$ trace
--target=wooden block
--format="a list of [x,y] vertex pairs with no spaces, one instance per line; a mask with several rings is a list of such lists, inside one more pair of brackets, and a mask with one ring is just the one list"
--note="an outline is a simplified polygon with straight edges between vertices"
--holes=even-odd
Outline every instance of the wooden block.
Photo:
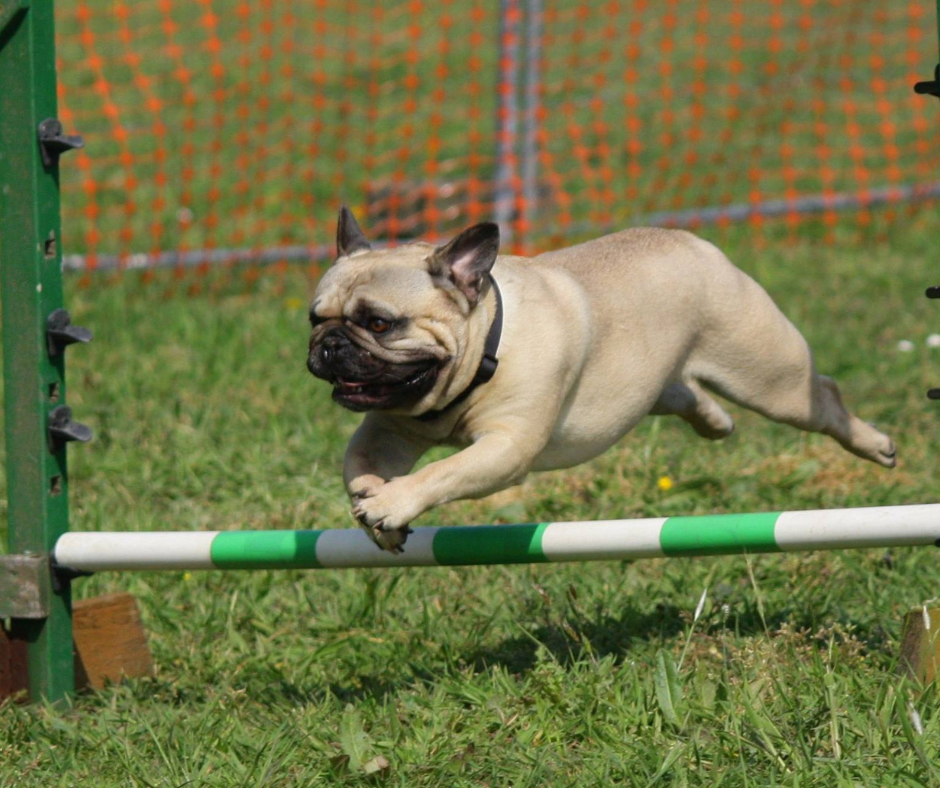
[[940,675],[940,608],[928,608],[924,606],[911,610],[905,617],[901,641],[901,670],[925,684],[935,681]]
[[115,593],[75,602],[73,606],[73,634],[76,656],[75,665],[77,689],[87,687],[101,689],[107,682],[118,683],[123,678],[135,678],[153,675],[153,664],[136,601],[132,595],[125,593]]
[[26,641],[12,635],[0,622],[0,701],[18,695],[25,701],[27,697],[28,685]]

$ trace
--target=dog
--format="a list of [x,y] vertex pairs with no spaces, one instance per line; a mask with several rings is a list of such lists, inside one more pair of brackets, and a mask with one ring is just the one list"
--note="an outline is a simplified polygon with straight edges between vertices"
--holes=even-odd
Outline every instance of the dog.
[[[714,440],[730,435],[735,425],[713,393],[783,424],[831,436],[848,451],[889,468],[897,463],[891,439],[846,410],[834,380],[817,373],[807,341],[755,281],[734,266],[717,247],[684,230],[634,228],[531,258],[499,254],[499,227],[490,221],[472,226],[441,247],[418,241],[394,248],[372,249],[351,211],[342,207],[337,226],[337,259],[319,281],[310,309],[309,372],[333,385],[332,398],[342,406],[366,415],[347,447],[343,477],[356,519],[380,548],[400,553],[414,519],[435,506],[458,499],[482,497],[520,482],[530,472],[570,467],[593,458],[612,446],[646,415],[675,415],[685,420],[699,436]],[[436,444],[459,447],[455,454],[409,473],[422,454]]]

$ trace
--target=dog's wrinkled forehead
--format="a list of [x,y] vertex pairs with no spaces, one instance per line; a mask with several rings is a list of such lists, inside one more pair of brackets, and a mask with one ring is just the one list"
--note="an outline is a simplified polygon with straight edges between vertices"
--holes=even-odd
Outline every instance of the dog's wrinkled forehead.
[[428,294],[429,276],[426,260],[434,248],[431,244],[417,243],[391,249],[363,251],[340,260],[325,272],[317,287],[312,304],[318,314],[327,317],[348,313],[361,299],[385,302],[405,310],[416,307]]

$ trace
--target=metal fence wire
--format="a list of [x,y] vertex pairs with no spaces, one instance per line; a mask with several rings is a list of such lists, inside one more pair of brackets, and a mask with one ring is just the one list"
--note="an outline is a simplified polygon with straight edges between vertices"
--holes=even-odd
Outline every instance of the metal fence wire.
[[216,263],[327,259],[331,254],[337,206],[349,203],[374,241],[394,243],[417,237],[443,238],[469,223],[496,217],[509,247],[526,252],[636,224],[743,229],[757,237],[771,224],[797,236],[811,224],[822,241],[847,210],[863,233],[877,205],[903,205],[938,196],[940,152],[931,103],[910,90],[934,62],[933,7],[923,2],[879,2],[859,0],[729,0],[723,3],[633,0],[409,0],[400,3],[353,0],[61,0],[56,4],[61,118],[67,130],[83,133],[87,145],[64,162],[62,172],[65,267],[80,270],[173,267],[206,271]]

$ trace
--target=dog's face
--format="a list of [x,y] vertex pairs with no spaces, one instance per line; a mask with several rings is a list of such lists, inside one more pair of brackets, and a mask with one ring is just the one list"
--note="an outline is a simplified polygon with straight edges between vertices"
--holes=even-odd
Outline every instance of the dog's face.
[[311,373],[333,385],[333,400],[353,411],[383,410],[415,415],[434,409],[447,390],[468,349],[470,317],[478,304],[487,274],[496,260],[499,240],[497,226],[488,222],[469,228],[443,247],[414,242],[394,249],[372,250],[350,211],[344,207],[340,213],[337,231],[337,260],[321,279],[310,307],[311,333],[307,365]]

